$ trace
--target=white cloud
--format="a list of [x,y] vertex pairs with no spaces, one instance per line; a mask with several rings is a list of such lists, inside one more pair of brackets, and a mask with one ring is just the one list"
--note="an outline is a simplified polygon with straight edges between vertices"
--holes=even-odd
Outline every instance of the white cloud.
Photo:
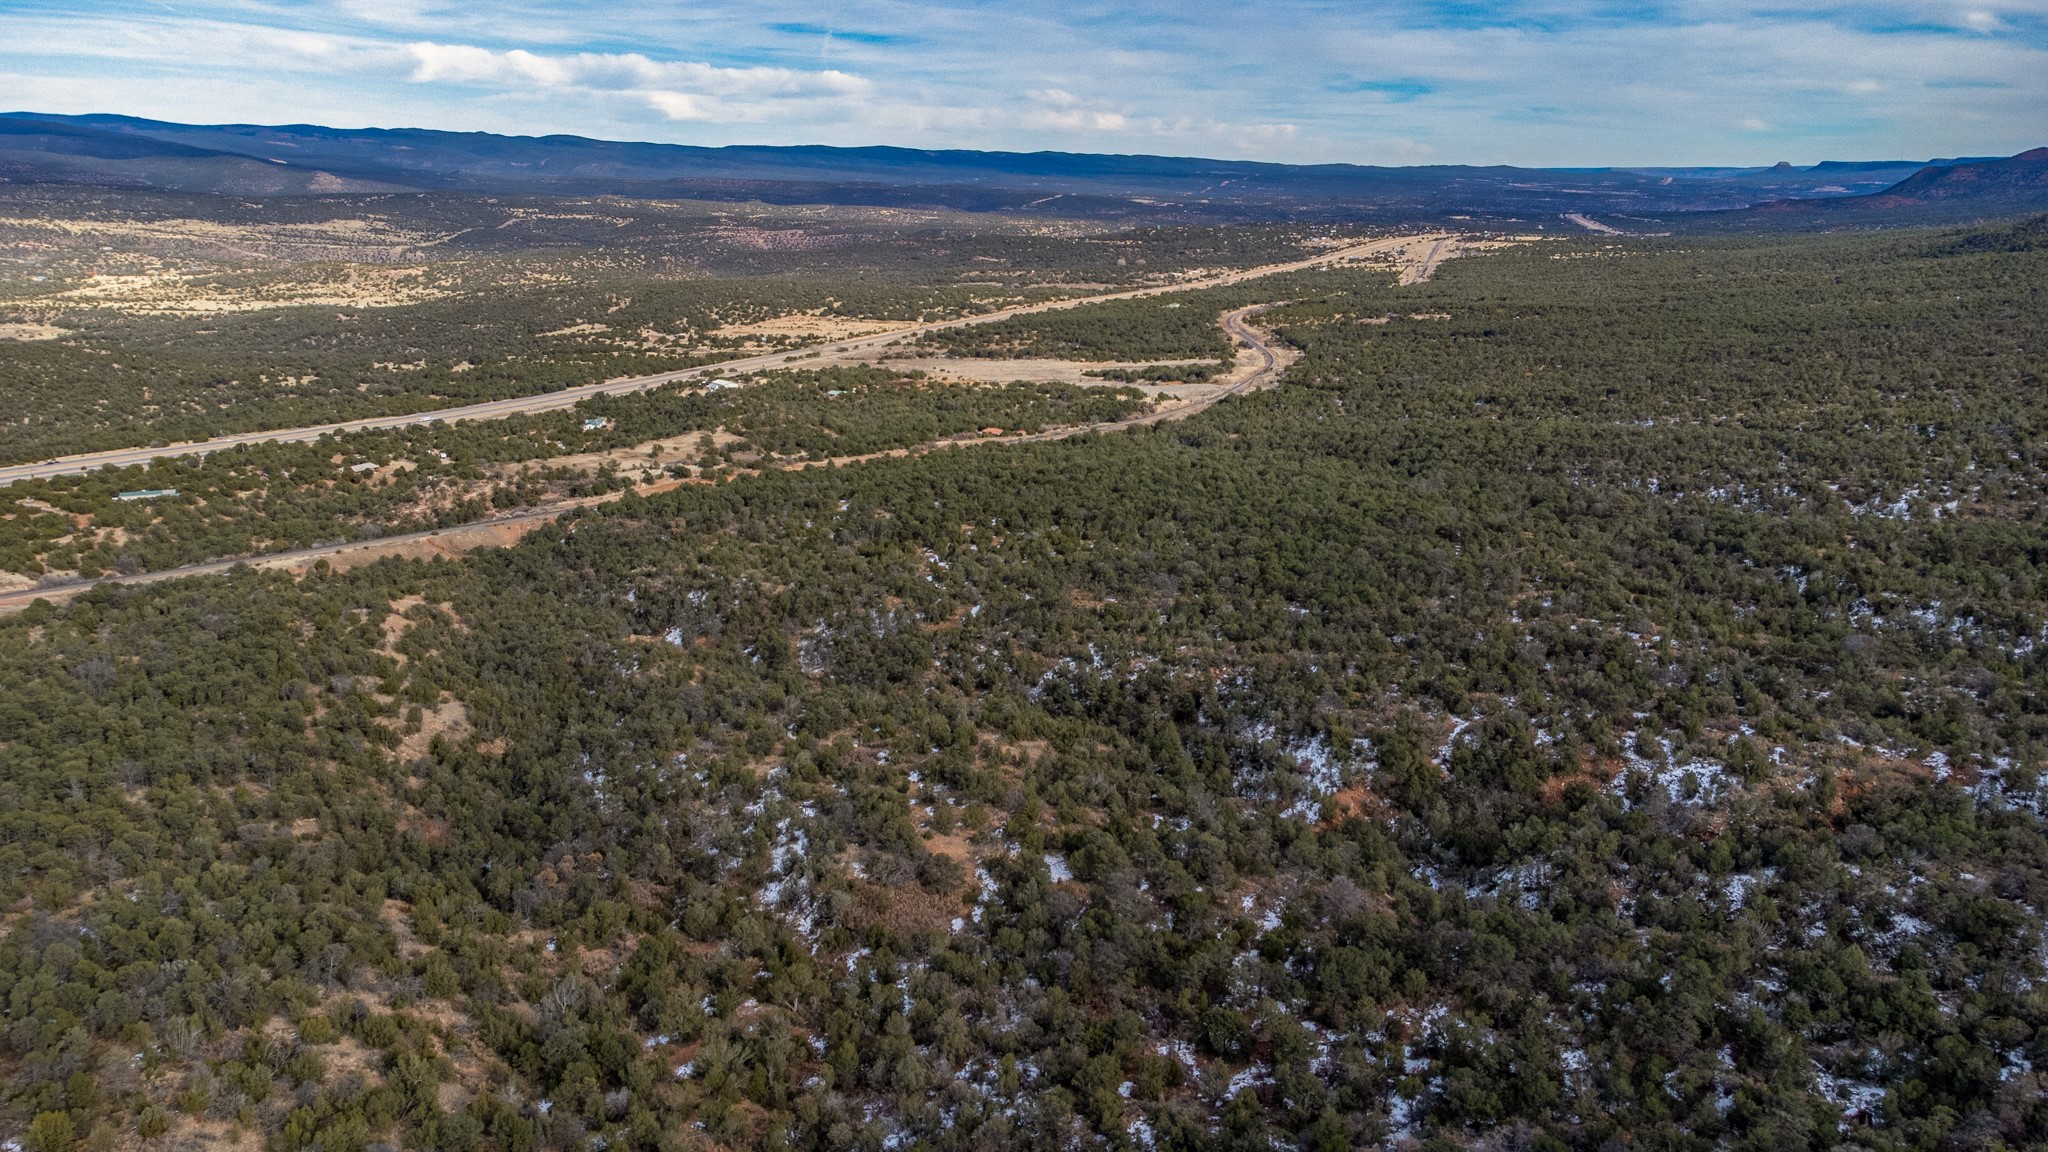
[[724,68],[702,63],[658,61],[640,53],[543,55],[521,49],[496,51],[472,45],[416,42],[404,49],[416,63],[407,78],[415,84],[447,83],[589,98],[624,98],[639,102],[670,120],[745,123],[769,118],[778,107],[796,103],[857,103],[866,99],[875,87],[865,78],[835,69],[807,71],[773,67]]
[[670,121],[711,121],[716,119],[715,105],[704,97],[693,94],[669,91],[654,91],[640,94],[653,109]]
[[408,50],[418,63],[409,78],[417,84],[445,80],[465,83],[488,82],[506,83],[522,79],[549,87],[559,87],[566,78],[566,71],[557,63],[548,62],[523,50],[498,53],[476,46],[417,43],[408,46]]
[[451,17],[460,16],[459,10],[453,5],[442,3],[431,3],[420,0],[329,0],[337,10],[358,20],[377,26],[404,28],[420,28],[433,26]]
[[2015,151],[2035,143],[2048,94],[2047,0],[1669,0],[1646,15],[1599,0],[1510,0],[1487,26],[1447,26],[1425,0],[1273,0],[1256,10],[1215,0],[1138,0],[1110,11],[1061,0],[1026,6],[952,0],[847,0],[830,8],[831,23],[899,36],[862,41],[774,32],[775,23],[818,24],[816,1],[612,0],[600,9],[534,0],[180,0],[174,15],[133,0],[29,0],[49,8],[0,10],[0,62],[14,106],[59,111],[120,111],[178,119],[359,123],[720,143],[891,143],[939,147],[1148,151],[1301,160],[1587,164],[1716,163]]
[[618,91],[642,89],[667,89],[722,96],[761,95],[839,96],[864,94],[874,87],[867,79],[838,70],[803,71],[773,67],[721,68],[702,63],[657,61],[640,53],[543,55],[520,49],[496,51],[470,45],[420,42],[407,45],[405,50],[418,64],[409,78],[419,83],[447,80],[459,82]]
[[1035,129],[1061,132],[1118,133],[1130,128],[1130,119],[1122,112],[1104,107],[1091,107],[1079,97],[1060,89],[1045,89],[1028,92],[1028,96],[1043,107],[1026,111],[1020,116],[1023,124]]

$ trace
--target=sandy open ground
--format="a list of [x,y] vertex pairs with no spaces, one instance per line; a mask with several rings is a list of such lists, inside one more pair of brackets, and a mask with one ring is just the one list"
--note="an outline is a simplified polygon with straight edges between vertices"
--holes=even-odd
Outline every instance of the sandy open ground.
[[749,337],[782,336],[807,339],[843,340],[902,330],[916,325],[911,321],[885,321],[842,316],[813,311],[788,315],[742,325],[720,326],[715,334],[722,337]]
[[285,256],[295,259],[390,260],[411,249],[438,244],[451,235],[395,228],[387,221],[373,216],[339,218],[318,222],[243,224],[180,218],[148,221],[88,220],[33,217],[0,217],[0,230],[15,229],[28,234],[59,234],[63,237],[146,244],[152,248],[177,247],[258,259]]
[[[883,359],[881,354],[871,353],[847,358],[855,362],[872,363],[896,371],[921,371],[940,380],[986,383],[1005,383],[1015,381],[1059,382],[1087,386],[1125,386],[1123,382],[1088,376],[1086,372],[1122,368],[1174,367],[1215,363],[1211,361],[1179,361],[1102,363],[1039,359],[989,359],[926,357],[911,359]],[[1157,385],[1140,381],[1131,385],[1151,392]]]
[[0,323],[0,340],[32,341],[53,340],[69,334],[67,330],[46,324]]
[[134,314],[185,315],[238,312],[304,306],[359,308],[395,307],[426,302],[452,294],[429,281],[423,268],[351,264],[339,266],[327,277],[269,281],[245,286],[219,283],[170,271],[141,274],[96,276],[83,285],[54,295],[56,299],[88,304]]

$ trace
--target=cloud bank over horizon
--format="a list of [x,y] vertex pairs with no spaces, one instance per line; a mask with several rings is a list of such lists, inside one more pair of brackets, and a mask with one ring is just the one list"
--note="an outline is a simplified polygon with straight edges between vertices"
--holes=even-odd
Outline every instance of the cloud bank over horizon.
[[2048,0],[1817,2],[1782,0],[1352,2],[1308,0],[1016,4],[871,0],[821,7],[778,0],[680,5],[620,0],[596,11],[556,0],[206,0],[174,6],[137,0],[23,0],[0,13],[0,77],[14,111],[122,113],[193,122],[309,123],[589,136],[697,144],[820,144],[1184,154],[1299,162],[1516,164],[1550,166],[1732,164],[2010,153],[2048,142]]

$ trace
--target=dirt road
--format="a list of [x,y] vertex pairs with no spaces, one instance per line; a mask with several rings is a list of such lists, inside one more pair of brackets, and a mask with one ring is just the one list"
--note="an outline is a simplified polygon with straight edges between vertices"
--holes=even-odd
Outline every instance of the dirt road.
[[377,417],[291,429],[241,433],[175,445],[112,450],[64,457],[44,462],[0,467],[0,488],[24,479],[77,474],[97,469],[145,464],[156,458],[200,456],[246,444],[312,442],[324,435],[392,428],[421,423],[483,420],[565,409],[591,397],[639,392],[683,380],[783,366],[801,359],[827,363],[839,356],[941,330],[998,322],[1011,317],[1049,312],[1100,302],[1140,298],[1220,286],[1397,252],[1410,244],[1443,236],[1396,236],[1329,251],[1304,260],[1263,266],[1180,283],[1020,306],[986,314],[930,323],[832,343],[727,361],[714,365],[637,377],[620,378],[544,394],[401,415]]
[[1114,431],[1186,418],[1226,398],[1275,384],[1282,366],[1281,355],[1245,322],[1246,318],[1275,306],[1266,304],[1239,309],[1221,316],[1222,326],[1254,356],[1260,360],[1258,366],[1244,378],[1211,395],[1128,419],[1055,429],[1033,434],[987,438],[958,442],[992,444],[1045,442],[1059,440],[1090,432]]
[[1609,235],[1623,235],[1622,230],[1608,225],[1583,214],[1577,213],[1566,213],[1563,218],[1582,228],[1595,233]]
[[[588,506],[595,500],[583,500],[516,512],[460,526],[335,545],[320,546],[248,557],[210,561],[160,571],[92,580],[79,580],[0,593],[0,614],[21,610],[39,598],[60,603],[101,584],[142,585],[196,576],[224,574],[237,567],[306,570],[319,560],[359,553],[379,556],[396,554],[401,550],[447,537],[452,540],[462,534],[501,533],[508,528],[520,529],[513,538],[565,512]],[[469,548],[456,547],[446,551],[459,552]]]
[[[446,528],[240,558],[209,561],[161,571],[63,583],[0,592],[0,615],[20,611],[39,599],[59,604],[101,584],[142,585],[190,577],[225,574],[238,566],[305,572],[322,559],[349,566],[392,556],[428,554],[454,556],[482,547],[505,545],[561,515],[616,500],[619,492],[600,496],[566,500]],[[905,456],[927,451],[985,445],[1051,442],[1093,432],[1109,432],[1186,418],[1228,397],[1274,385],[1286,361],[1246,319],[1275,305],[1266,304],[1239,309],[1221,316],[1221,324],[1257,363],[1248,374],[1213,395],[1132,418],[1013,436],[965,438],[828,461],[796,462],[783,467],[797,469],[849,464],[876,458]],[[675,480],[637,488],[644,495],[679,487]]]

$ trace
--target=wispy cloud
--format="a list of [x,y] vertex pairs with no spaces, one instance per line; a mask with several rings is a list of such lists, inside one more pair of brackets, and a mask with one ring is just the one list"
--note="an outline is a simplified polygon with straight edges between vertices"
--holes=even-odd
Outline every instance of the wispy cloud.
[[591,98],[620,97],[641,102],[671,120],[744,123],[759,120],[794,103],[842,103],[865,101],[875,86],[865,78],[834,69],[806,71],[775,67],[716,67],[699,62],[657,61],[640,53],[544,55],[520,49],[496,51],[472,45],[415,42],[404,47],[417,64],[407,78],[417,84],[451,83],[531,93],[553,93]]
[[1390,101],[1402,102],[1415,100],[1438,90],[1438,85],[1421,79],[1409,78],[1369,80],[1347,78],[1331,81],[1326,87],[1333,92],[1366,94]]
[[18,0],[0,12],[0,70],[14,106],[59,111],[124,111],[178,118],[399,124],[702,142],[828,143],[1195,153],[1303,160],[1649,164],[2005,152],[2036,144],[2048,111],[2048,0],[1667,0],[1640,6],[1605,0],[1271,0],[1259,6],[1204,0],[1016,4],[1007,0],[846,0],[823,21],[811,0],[614,1],[600,8],[552,0],[188,0],[173,9],[144,0]]
[[769,30],[794,36],[819,37],[867,45],[891,45],[913,43],[918,37],[905,34],[845,29],[805,22],[779,22],[766,25]]

